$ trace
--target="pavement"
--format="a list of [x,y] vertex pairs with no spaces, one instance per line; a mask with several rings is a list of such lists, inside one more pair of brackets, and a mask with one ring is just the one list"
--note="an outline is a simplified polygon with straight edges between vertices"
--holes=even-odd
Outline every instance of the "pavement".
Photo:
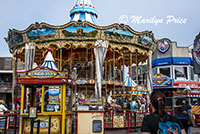
[[[116,131],[106,131],[105,134],[140,134],[140,132],[128,132],[125,130],[118,131],[120,130]],[[200,127],[192,127],[192,134],[200,134]]]

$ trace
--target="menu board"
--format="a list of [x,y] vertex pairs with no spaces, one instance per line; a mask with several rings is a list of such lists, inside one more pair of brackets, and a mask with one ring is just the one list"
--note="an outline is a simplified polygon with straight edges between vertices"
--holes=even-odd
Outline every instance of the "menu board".
[[100,120],[93,120],[93,131],[94,133],[98,133],[102,132],[102,121]]

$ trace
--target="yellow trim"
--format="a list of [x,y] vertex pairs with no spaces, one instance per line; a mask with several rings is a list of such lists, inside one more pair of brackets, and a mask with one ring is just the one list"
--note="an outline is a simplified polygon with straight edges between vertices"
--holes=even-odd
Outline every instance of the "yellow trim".
[[62,102],[63,100],[62,105],[62,134],[64,134],[65,130],[65,113],[66,99],[65,101],[66,95],[66,86],[65,83],[62,87]]
[[44,102],[44,85],[42,85],[42,100],[41,109],[41,113],[45,112],[43,111],[44,109],[44,104],[43,106]]
[[[23,115],[23,111],[25,110],[23,110],[24,100],[24,85],[22,85],[21,90],[21,115]],[[23,118],[24,117],[20,117],[20,123],[21,121],[20,126],[20,134],[22,134],[22,130],[23,120],[22,122]]]
[[24,108],[24,94],[25,96],[24,91],[24,85],[22,85],[21,90],[21,114],[23,114]]

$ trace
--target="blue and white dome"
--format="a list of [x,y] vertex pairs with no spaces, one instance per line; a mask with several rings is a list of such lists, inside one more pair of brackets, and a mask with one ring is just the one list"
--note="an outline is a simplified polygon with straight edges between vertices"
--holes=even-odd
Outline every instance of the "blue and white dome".
[[48,52],[46,56],[43,64],[42,63],[42,67],[47,67],[51,69],[58,70],[58,69],[55,64],[54,61],[54,59],[52,55],[51,50],[52,49],[48,48]]
[[97,12],[94,7],[90,0],[78,0],[74,7],[73,8],[70,12],[70,14],[71,20],[69,21],[76,21],[80,20],[83,21],[87,21],[96,25],[100,25],[99,24],[97,20],[97,16],[98,18]]

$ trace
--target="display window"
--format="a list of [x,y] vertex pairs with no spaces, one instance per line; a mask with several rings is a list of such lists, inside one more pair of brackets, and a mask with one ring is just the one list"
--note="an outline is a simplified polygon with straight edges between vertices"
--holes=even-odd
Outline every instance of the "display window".
[[43,106],[43,111],[46,112],[60,112],[61,108],[60,110],[61,106],[61,86],[44,86],[44,91]]
[[35,86],[29,87],[31,86],[25,86],[24,89],[24,102],[23,109],[23,113],[27,113],[29,112],[29,108],[32,107],[37,107],[38,112],[41,112],[41,102],[42,98],[41,100],[42,94],[42,87],[40,86]]
[[187,71],[188,73],[187,69],[188,71],[187,67],[174,67],[175,74],[174,72],[175,76],[175,79],[178,80],[188,80],[188,75]]
[[160,73],[169,77],[171,77],[170,74],[171,74],[170,71],[170,67],[166,67],[162,68],[159,68],[159,71]]

